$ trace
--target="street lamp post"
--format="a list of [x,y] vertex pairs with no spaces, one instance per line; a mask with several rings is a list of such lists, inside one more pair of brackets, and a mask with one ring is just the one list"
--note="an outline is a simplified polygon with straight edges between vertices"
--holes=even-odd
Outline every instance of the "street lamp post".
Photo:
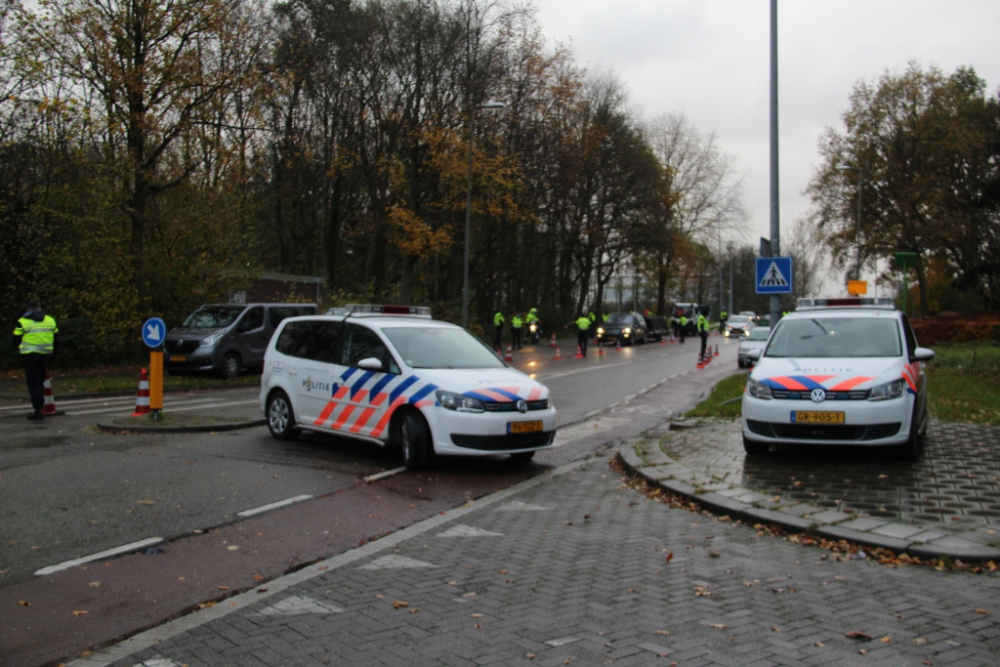
[[[722,261],[722,229],[721,225],[724,214],[734,212],[735,208],[729,207],[724,210],[717,216],[718,230],[719,267],[719,309],[717,314],[720,318],[721,323],[721,314],[723,310],[723,284]],[[731,284],[731,276],[730,281]]]
[[862,204],[863,170],[859,167],[843,164],[839,164],[836,168],[842,171],[853,170],[858,172],[858,179],[857,200],[858,204],[856,236],[856,259],[855,280],[861,280],[861,226]]
[[503,102],[491,101],[470,109],[469,122],[468,156],[467,163],[467,201],[465,227],[464,262],[462,298],[462,327],[468,329],[469,274],[471,225],[472,174],[473,160],[473,146],[475,110],[480,109],[502,109],[507,105]]

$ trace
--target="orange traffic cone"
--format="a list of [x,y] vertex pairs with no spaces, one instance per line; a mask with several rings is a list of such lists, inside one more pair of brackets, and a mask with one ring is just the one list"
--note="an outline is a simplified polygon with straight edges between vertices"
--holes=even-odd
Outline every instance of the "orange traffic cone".
[[698,358],[697,368],[702,369],[704,368],[704,362],[703,357],[700,352]]
[[135,412],[130,416],[140,416],[150,413],[150,398],[148,377],[146,368],[141,368],[139,387],[136,401]]
[[622,350],[620,339],[621,338],[616,338],[616,351],[619,352]]
[[580,344],[578,344],[577,349],[577,351],[575,357],[577,359],[582,359],[583,355],[582,350]]
[[604,354],[602,345],[599,343],[597,347],[598,349],[598,356],[603,356]]
[[557,345],[556,350],[555,359],[553,360],[558,361],[562,360],[561,351],[561,350]]
[[512,349],[512,345],[508,344],[505,357],[504,360],[507,362],[513,362]]
[[661,346],[666,345],[666,343],[665,338],[661,335],[659,339],[659,343]]
[[718,344],[715,344],[715,347],[714,356],[717,357],[719,356],[719,351]]
[[558,348],[558,345],[556,336],[555,332],[553,332],[551,340],[549,347],[553,347]]
[[44,395],[43,414],[47,416],[65,415],[65,411],[57,411],[52,391],[51,380],[50,376],[47,370],[45,372],[43,387],[44,387]]
[[671,331],[670,339],[670,343],[672,344],[676,343],[675,337],[673,331]]

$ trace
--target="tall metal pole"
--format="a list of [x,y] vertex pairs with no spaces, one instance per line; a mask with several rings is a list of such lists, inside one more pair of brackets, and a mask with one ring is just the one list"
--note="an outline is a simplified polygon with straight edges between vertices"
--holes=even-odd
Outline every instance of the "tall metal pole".
[[[771,256],[780,256],[779,201],[779,164],[778,141],[778,63],[777,40],[777,0],[771,0],[770,5],[770,162],[770,218]],[[780,313],[780,299],[779,295],[771,294],[770,299],[770,320],[772,327],[777,324]]]
[[462,327],[468,329],[469,274],[470,252],[471,218],[472,176],[473,154],[473,129],[475,109],[469,104],[469,133],[467,167],[467,201],[465,225],[464,264],[464,271],[462,297]]
[[861,280],[861,224],[862,200],[863,170],[857,166],[858,175],[859,179],[858,184],[858,209],[857,220],[856,243],[856,265],[855,280]]
[[722,264],[721,228],[721,217],[720,215],[718,227],[718,238],[719,260],[718,258],[719,266],[719,310],[717,311],[717,315],[721,324],[721,315],[723,308],[723,297]]
[[729,291],[729,296],[728,311],[731,315],[733,312],[733,260],[730,248],[730,255],[731,253],[730,262]]

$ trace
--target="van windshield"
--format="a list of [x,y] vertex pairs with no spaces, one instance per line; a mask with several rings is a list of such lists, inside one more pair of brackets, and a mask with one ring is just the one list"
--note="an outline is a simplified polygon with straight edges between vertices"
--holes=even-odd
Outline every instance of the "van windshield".
[[806,319],[783,320],[777,329],[766,351],[766,357],[808,357],[819,358],[842,357],[850,358],[867,357],[899,357],[902,353],[898,322],[894,319],[870,317],[817,317]]
[[202,306],[186,318],[182,326],[192,328],[206,328],[215,329],[229,327],[243,311],[246,306],[238,306],[214,305],[212,306]]
[[389,339],[404,362],[412,368],[445,369],[502,368],[504,364],[495,353],[473,336],[464,330],[439,327],[386,327],[381,330]]

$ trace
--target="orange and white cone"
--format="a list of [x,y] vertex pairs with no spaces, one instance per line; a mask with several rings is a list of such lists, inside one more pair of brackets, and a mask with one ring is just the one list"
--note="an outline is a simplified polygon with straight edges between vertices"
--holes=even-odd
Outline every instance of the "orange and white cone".
[[150,413],[150,397],[148,376],[146,368],[141,368],[140,379],[138,392],[136,400],[135,411],[131,416],[141,416]]
[[577,350],[575,357],[577,359],[582,359],[583,357],[582,349],[580,345],[578,343]]
[[603,352],[603,348],[599,343],[597,347],[598,351],[598,356],[602,356],[606,353]]
[[44,415],[49,416],[61,415],[65,414],[65,411],[57,411],[52,391],[51,380],[50,376],[47,370],[45,372],[43,387],[44,387],[44,402],[42,411]]
[[698,359],[697,368],[701,369],[704,368],[704,361],[703,357],[699,351]]
[[676,343],[675,337],[673,331],[671,331],[670,339],[670,343],[672,344]]
[[666,345],[666,341],[664,337],[661,334],[659,341],[659,343],[661,346]]
[[556,335],[554,331],[549,346],[550,347],[558,348],[558,345]]
[[562,360],[561,351],[561,350],[557,345],[554,361],[558,361]]
[[719,351],[718,344],[715,344],[714,356],[717,357],[719,356]]
[[512,349],[512,345],[508,344],[506,352],[504,359],[507,362],[513,362]]
[[621,344],[620,337],[616,339],[616,351],[619,352],[622,350]]

